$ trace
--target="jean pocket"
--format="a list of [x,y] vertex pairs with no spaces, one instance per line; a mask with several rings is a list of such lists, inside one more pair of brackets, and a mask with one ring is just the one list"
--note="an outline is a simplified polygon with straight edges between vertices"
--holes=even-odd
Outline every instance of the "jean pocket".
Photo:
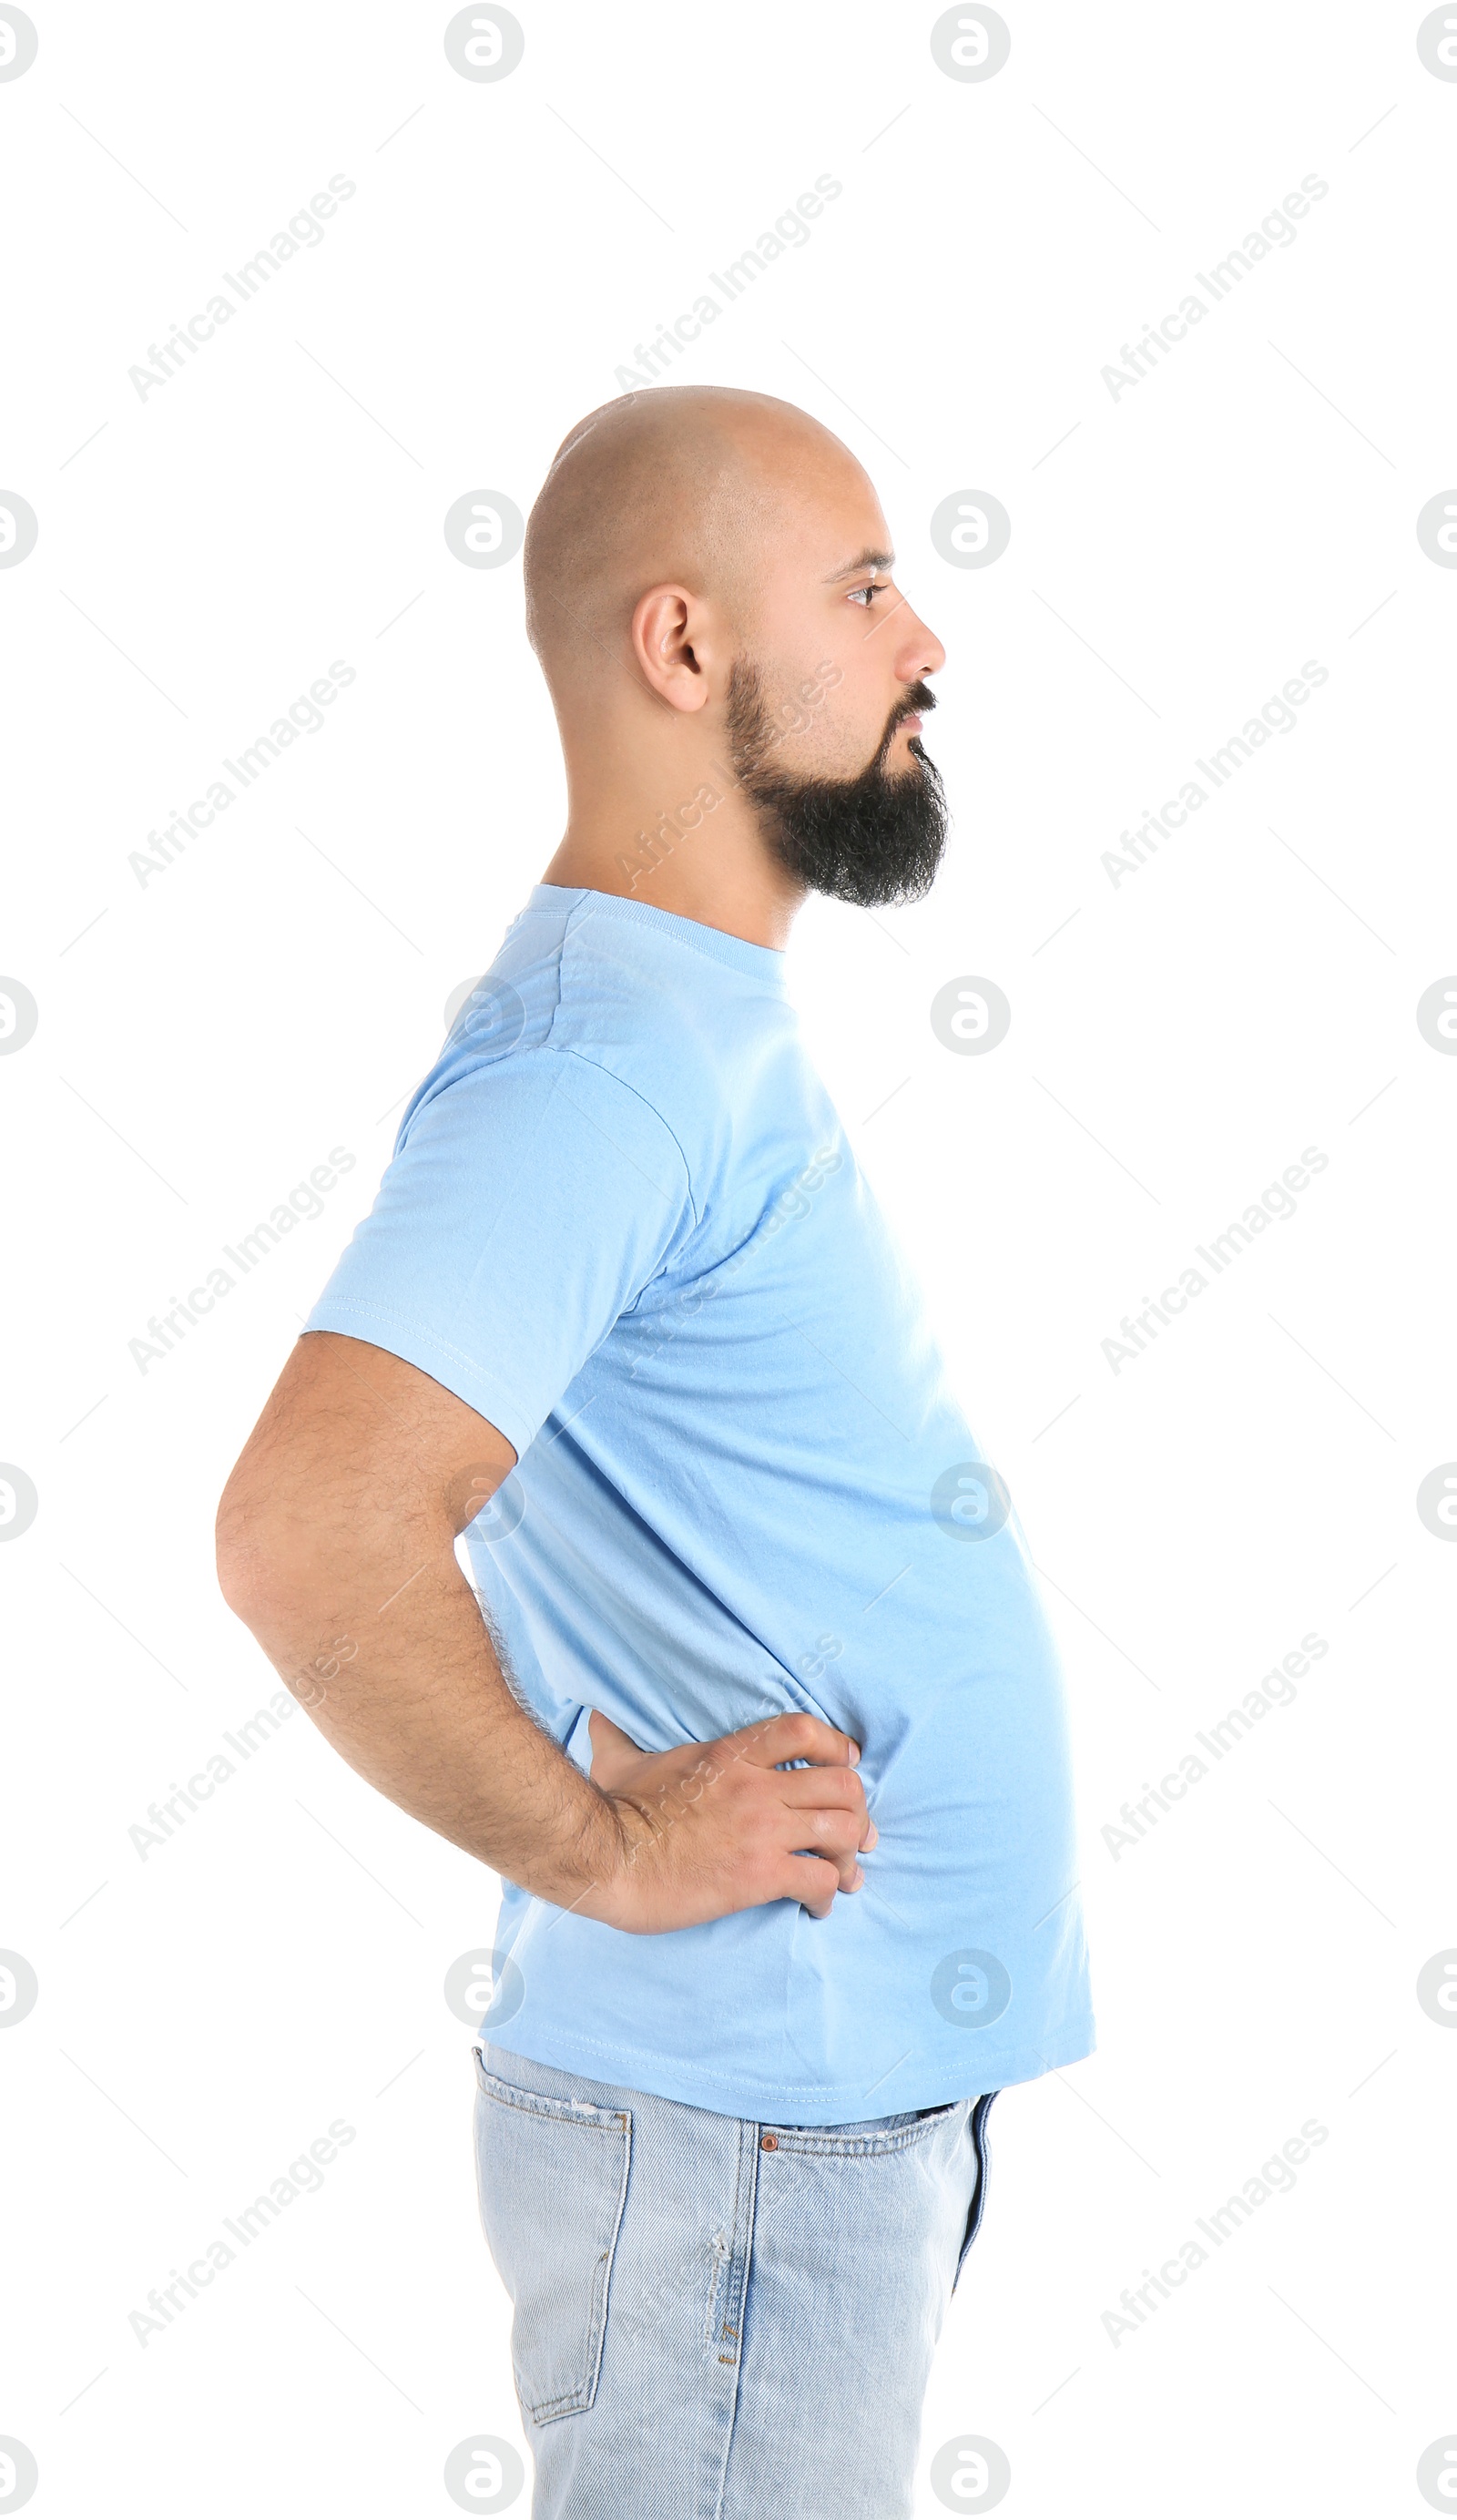
[[513,2306],[511,2352],[516,2387],[523,2410],[538,2426],[591,2407],[596,2395],[605,2333],[612,2264],[626,2197],[631,2150],[631,2113],[531,2092],[491,2075],[476,2049],[476,2162],[481,2220],[491,2254]]
[[930,2110],[902,2112],[881,2118],[817,2127],[775,2126],[760,2138],[763,2149],[812,2157],[877,2159],[910,2150],[932,2137],[968,2104],[954,2101]]

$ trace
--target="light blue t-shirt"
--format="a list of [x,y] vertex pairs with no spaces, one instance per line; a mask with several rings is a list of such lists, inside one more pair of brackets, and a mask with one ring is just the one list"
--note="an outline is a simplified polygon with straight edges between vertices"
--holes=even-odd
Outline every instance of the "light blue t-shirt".
[[801,1041],[778,953],[631,899],[539,884],[408,1107],[384,1183],[306,1325],[387,1348],[456,1393],[507,1435],[519,1464],[465,1535],[475,1584],[521,1691],[580,1766],[590,1766],[586,1709],[599,1708],[646,1749],[711,1739],[778,1711],[805,1708],[855,1736],[879,1844],[862,1859],[866,1882],[820,1922],[787,1900],[663,1935],[634,1936],[505,1887],[489,2035],[522,2057],[744,2118],[820,2125],[934,2105],[1040,2075],[1088,2053],[1094,2042],[1077,1875],[1061,1678],[1013,1509],[950,1391],[915,1287]]

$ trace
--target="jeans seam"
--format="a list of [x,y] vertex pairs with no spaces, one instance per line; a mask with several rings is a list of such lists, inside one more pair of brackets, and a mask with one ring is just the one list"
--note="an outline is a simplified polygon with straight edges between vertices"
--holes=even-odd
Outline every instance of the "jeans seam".
[[[729,2374],[729,2397],[714,2520],[722,2520],[735,2432],[742,2368],[745,2326],[756,2226],[760,2125],[755,2121],[739,2120],[734,2210],[728,2269],[727,2300],[732,2304],[736,2331]],[[739,2269],[737,2284],[732,2283],[735,2266]],[[722,2364],[729,2358],[719,2357]]]
[[718,2315],[720,2294],[726,2269],[731,2261],[731,2243],[727,2233],[720,2228],[710,2236],[711,2268],[709,2289],[704,2321],[702,2339],[705,2350],[712,2351],[716,2343],[715,2324]]
[[947,2121],[939,2117],[878,2137],[869,2136],[851,2138],[817,2138],[812,2135],[789,2135],[779,2131],[775,2149],[779,2152],[823,2158],[844,2158],[870,2157],[882,2159],[910,2148],[932,2137]]
[[537,2116],[611,2136],[628,2122],[627,2111],[600,2108],[596,2103],[579,2102],[516,2089],[491,2075],[488,2068],[478,2062],[478,2085],[483,2096],[499,2105],[514,2108],[524,2114]]
[[976,2183],[970,2205],[950,2290],[954,2295],[968,2254],[979,2233],[984,2214],[990,2162],[990,2144],[987,2133],[987,2124],[992,2104],[998,2093],[994,2091],[979,2097],[973,2104],[969,2127],[977,2170]]

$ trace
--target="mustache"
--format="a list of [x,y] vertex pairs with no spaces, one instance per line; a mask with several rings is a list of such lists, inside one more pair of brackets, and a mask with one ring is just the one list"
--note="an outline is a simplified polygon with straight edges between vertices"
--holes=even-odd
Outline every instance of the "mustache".
[[907,689],[892,710],[876,758],[877,766],[883,768],[898,729],[907,717],[916,714],[926,715],[937,706],[936,696],[924,681],[919,681]]

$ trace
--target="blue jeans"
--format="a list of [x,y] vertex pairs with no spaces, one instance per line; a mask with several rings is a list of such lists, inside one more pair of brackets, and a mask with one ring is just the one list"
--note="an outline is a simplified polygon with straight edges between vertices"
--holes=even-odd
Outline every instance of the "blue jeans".
[[484,2234],[514,2310],[511,2346],[515,2384],[537,2469],[532,2520],[909,2520],[924,2391],[945,2310],[983,2216],[991,2092],[924,2112],[809,2130],[743,2121],[530,2062],[494,2046],[476,2049],[476,2168]]

